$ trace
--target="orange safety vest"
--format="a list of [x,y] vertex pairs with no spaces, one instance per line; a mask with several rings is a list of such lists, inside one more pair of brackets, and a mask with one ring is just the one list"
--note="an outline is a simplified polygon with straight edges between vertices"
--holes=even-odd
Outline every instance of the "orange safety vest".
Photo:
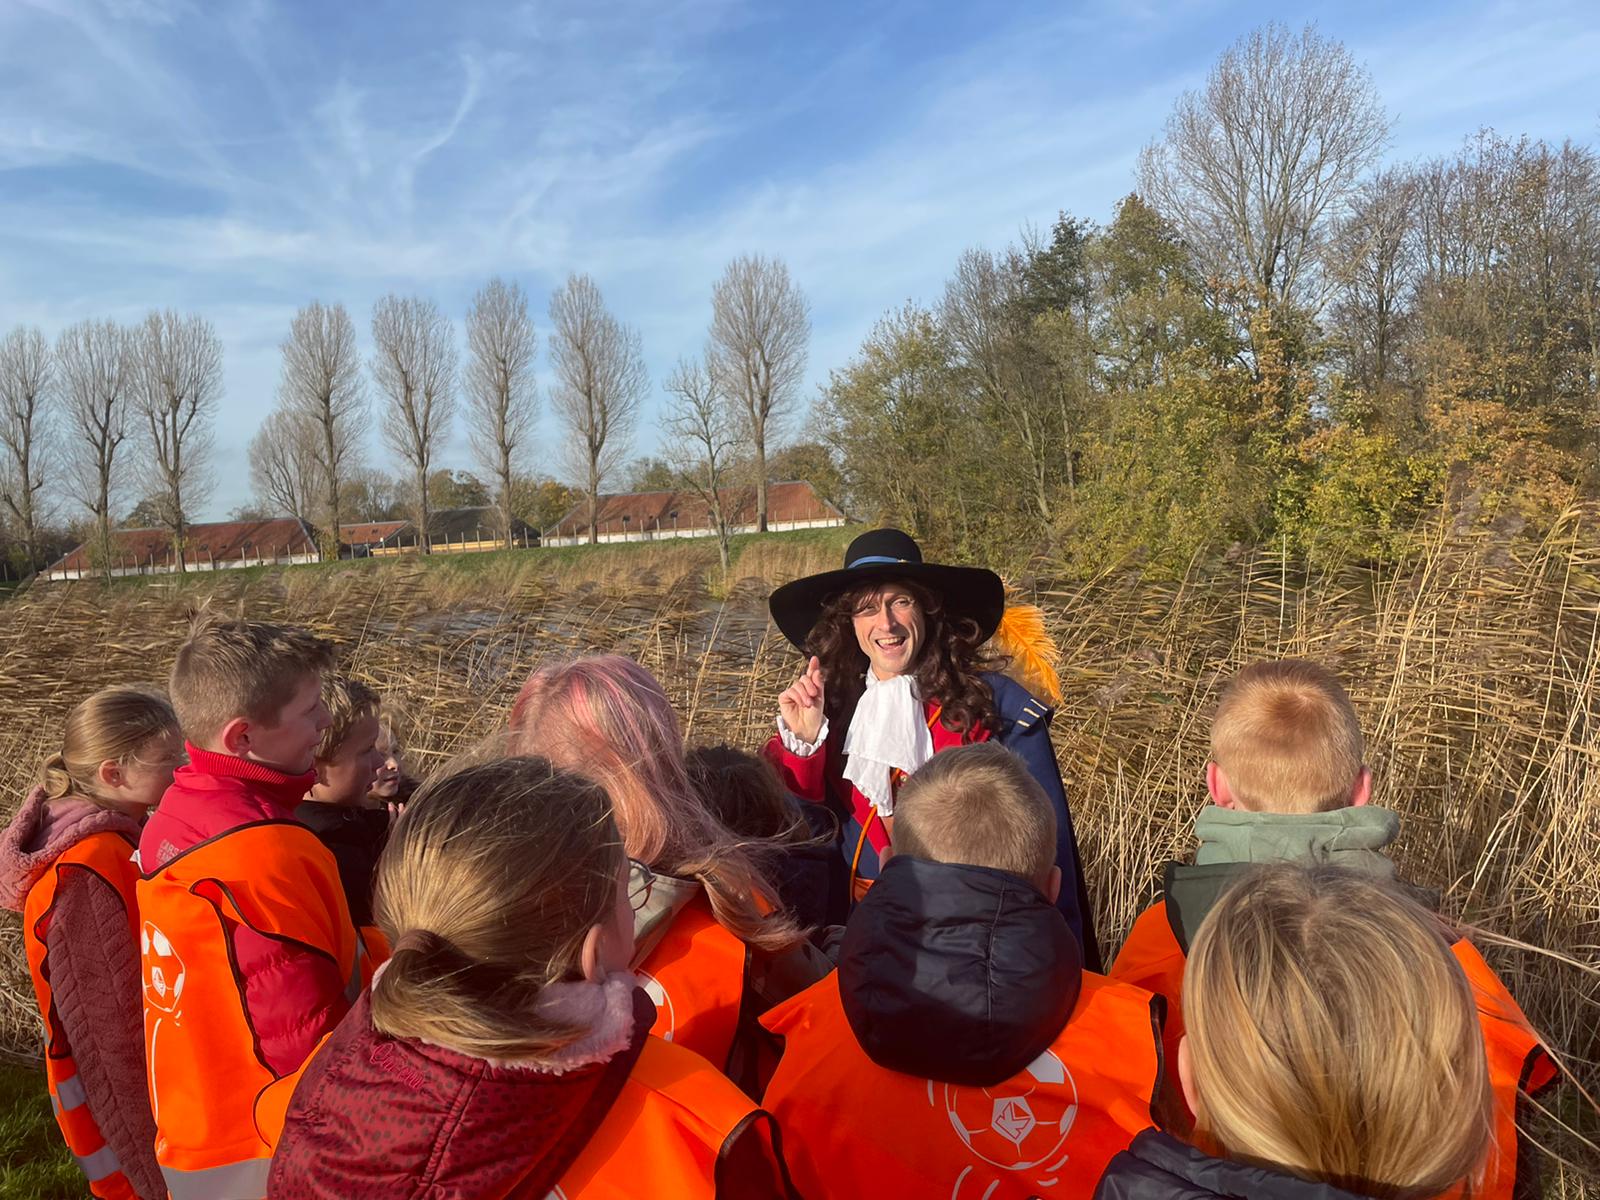
[[630,1200],[643,1194],[682,1200],[717,1197],[717,1171],[724,1145],[756,1123],[770,1124],[770,1118],[707,1061],[683,1048],[651,1035],[601,1126],[546,1200]]
[[853,1198],[948,1196],[953,1200],[1023,1200],[1032,1196],[1089,1198],[1111,1158],[1152,1123],[1162,1076],[1155,998],[1139,989],[1085,972],[1079,1000],[1057,1039],[1028,1068],[1002,1084],[981,1089],[908,1076],[876,1065],[862,1050],[843,1012],[836,972],[762,1017],[765,1028],[785,1039],[785,1051],[763,1101],[781,1128],[794,1182],[802,1195]]
[[[1479,1193],[1481,1200],[1511,1200],[1516,1182],[1518,1158],[1516,1113],[1519,1090],[1532,1094],[1552,1083],[1559,1073],[1519,1006],[1471,942],[1462,938],[1451,947],[1472,988],[1482,1029],[1495,1105],[1495,1134],[1492,1160]],[[1139,916],[1111,969],[1110,976],[1165,996],[1168,1005],[1164,1039],[1171,1062],[1184,1029],[1181,1005],[1183,970],[1186,956],[1170,924],[1165,901],[1158,902]]]
[[353,1002],[370,977],[370,967],[352,923],[333,857],[310,830],[295,822],[264,821],[248,824],[187,850],[138,883],[144,999],[146,1059],[157,1131],[156,1155],[173,1200],[264,1196],[273,1145],[255,1120],[254,1105],[279,1079],[261,1057],[233,960],[231,930],[236,924],[335,960],[346,982],[346,998]]
[[651,1032],[656,1036],[694,1051],[721,1069],[725,1070],[735,1038],[743,996],[748,952],[744,942],[718,924],[708,898],[703,891],[673,918],[668,930],[635,971],[656,1007],[657,1016]]
[[134,1200],[137,1195],[113,1149],[106,1142],[90,1110],[71,1047],[55,1009],[45,939],[60,885],[70,871],[88,871],[109,885],[120,897],[127,916],[129,942],[138,942],[138,916],[134,887],[140,874],[131,859],[135,848],[130,839],[118,833],[102,832],[84,838],[63,852],[34,884],[24,903],[23,930],[26,954],[46,1032],[45,1074],[52,1107],[69,1149],[87,1177],[91,1193],[96,1197]]

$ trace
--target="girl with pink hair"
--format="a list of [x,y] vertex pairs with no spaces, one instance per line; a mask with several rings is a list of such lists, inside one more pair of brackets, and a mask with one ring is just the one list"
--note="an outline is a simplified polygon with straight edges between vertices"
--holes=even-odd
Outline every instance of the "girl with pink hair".
[[634,966],[659,1011],[653,1032],[695,1050],[730,1073],[747,990],[756,995],[747,1018],[820,978],[827,966],[812,959],[803,932],[777,902],[777,891],[758,864],[753,843],[736,839],[709,811],[687,777],[680,723],[660,682],[640,664],[620,655],[599,655],[548,664],[534,671],[512,704],[510,752],[539,755],[594,779],[608,790],[628,856],[636,862],[635,888],[648,885],[650,896],[637,915]]

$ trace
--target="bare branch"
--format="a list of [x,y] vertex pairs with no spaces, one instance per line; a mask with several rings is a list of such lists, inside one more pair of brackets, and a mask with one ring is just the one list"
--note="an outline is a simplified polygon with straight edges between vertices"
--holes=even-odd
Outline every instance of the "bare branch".
[[42,507],[42,493],[46,480],[46,463],[50,433],[49,416],[53,405],[54,367],[48,343],[38,330],[17,327],[0,344],[0,460],[0,502],[18,529],[30,572],[37,564]]
[[185,544],[190,510],[203,498],[210,485],[206,460],[212,444],[211,423],[222,389],[222,346],[211,324],[200,316],[181,317],[175,311],[151,312],[138,333],[136,397],[147,437],[144,468],[150,491],[160,497],[162,523],[172,534],[178,570],[185,570]]
[[705,502],[718,541],[721,564],[725,573],[729,566],[729,516],[722,492],[727,485],[728,468],[738,442],[737,422],[716,377],[715,360],[709,349],[700,361],[681,359],[665,385],[672,398],[664,416],[664,427],[669,436],[666,451],[680,478]]
[[128,411],[135,367],[133,334],[112,321],[84,321],[65,330],[57,339],[56,355],[64,396],[66,417],[69,428],[67,453],[69,484],[90,513],[94,524],[99,565],[109,579],[110,534],[113,506],[120,502],[125,472],[118,459],[118,451],[129,432]]
[[[325,306],[315,301],[295,314],[288,339],[283,343],[279,398],[284,410],[298,419],[294,438],[287,440],[297,448],[296,460],[306,451],[312,455],[321,492],[324,555],[337,556],[341,522],[340,487],[358,450],[368,408],[352,319],[342,305]],[[309,521],[314,506],[309,494],[288,510]],[[252,451],[252,478],[254,482],[257,455]],[[282,501],[289,493],[277,493]]]
[[536,333],[521,286],[494,278],[477,293],[467,316],[468,360],[466,379],[469,428],[477,458],[496,483],[496,499],[507,547],[511,545],[513,483],[523,468],[527,441],[533,428],[537,398],[533,367],[536,349]]
[[587,275],[571,275],[550,299],[551,355],[557,378],[552,391],[552,408],[570,437],[568,454],[574,475],[582,481],[589,503],[589,541],[597,541],[596,521],[601,484],[626,455],[648,380],[637,331],[621,323],[606,310],[598,286]]
[[280,406],[271,412],[249,444],[250,477],[253,490],[261,503],[274,511],[309,522],[311,511],[325,486],[321,456],[322,428],[298,408]]
[[1319,272],[1329,227],[1387,141],[1389,125],[1369,75],[1338,42],[1320,37],[1310,25],[1296,35],[1274,22],[1235,43],[1213,68],[1202,90],[1183,94],[1168,121],[1164,138],[1145,148],[1138,167],[1141,190],[1183,233],[1211,275],[1222,282],[1243,281],[1274,303],[1299,305],[1316,313],[1328,299],[1328,282]]
[[757,255],[738,257],[731,262],[713,289],[711,338],[720,380],[743,412],[745,431],[755,455],[758,530],[767,530],[767,482],[766,455],[769,440],[776,437],[797,398],[806,368],[810,327],[808,302],[791,278],[787,267],[781,260]]
[[412,472],[412,498],[421,544],[427,548],[431,515],[427,484],[436,452],[448,440],[456,409],[455,376],[458,357],[451,324],[432,301],[414,297],[402,298],[391,294],[379,300],[373,311],[372,328],[376,349],[372,362],[373,375],[388,401],[382,433],[386,444],[410,465]]

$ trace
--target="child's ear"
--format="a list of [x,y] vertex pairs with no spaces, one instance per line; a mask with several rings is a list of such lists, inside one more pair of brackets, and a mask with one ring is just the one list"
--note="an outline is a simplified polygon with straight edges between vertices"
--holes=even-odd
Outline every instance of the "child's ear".
[[217,736],[225,753],[242,756],[250,749],[250,724],[244,717],[236,717],[227,722]]
[[1370,803],[1372,788],[1372,780],[1370,768],[1363,766],[1357,777],[1352,789],[1349,802],[1351,806],[1356,807],[1364,806]]
[[1232,809],[1238,806],[1232,794],[1225,774],[1214,760],[1208,762],[1205,775],[1207,789],[1213,804],[1221,808]]
[[1062,872],[1060,866],[1052,866],[1044,893],[1048,902],[1053,905],[1059,900],[1062,884]]
[[121,764],[116,759],[107,759],[102,761],[97,770],[96,775],[99,782],[108,789],[118,789],[124,783],[124,772]]
[[1180,1038],[1177,1050],[1177,1072],[1182,1094],[1190,1112],[1198,1116],[1199,1110],[1192,1072],[1192,1061],[1187,1034]]
[[587,981],[595,983],[603,983],[606,977],[606,971],[602,959],[602,941],[606,935],[605,924],[596,924],[587,931],[580,952],[580,971]]

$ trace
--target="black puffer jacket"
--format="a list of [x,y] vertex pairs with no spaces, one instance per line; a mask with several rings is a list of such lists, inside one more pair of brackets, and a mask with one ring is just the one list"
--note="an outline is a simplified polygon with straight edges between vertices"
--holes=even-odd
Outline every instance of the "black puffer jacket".
[[895,855],[884,867],[875,885],[851,916],[841,947],[838,982],[844,1012],[862,1049],[878,1065],[913,1076],[978,1087],[998,1085],[1024,1069],[1056,1040],[1077,1002],[1082,982],[1082,952],[1062,913],[1025,880],[1001,871]]
[[1225,1197],[1240,1200],[1361,1200],[1360,1195],[1326,1184],[1308,1181],[1281,1171],[1215,1158],[1159,1130],[1149,1130],[1138,1135],[1128,1149],[1112,1159],[1095,1191],[1094,1200],[1218,1200]]

